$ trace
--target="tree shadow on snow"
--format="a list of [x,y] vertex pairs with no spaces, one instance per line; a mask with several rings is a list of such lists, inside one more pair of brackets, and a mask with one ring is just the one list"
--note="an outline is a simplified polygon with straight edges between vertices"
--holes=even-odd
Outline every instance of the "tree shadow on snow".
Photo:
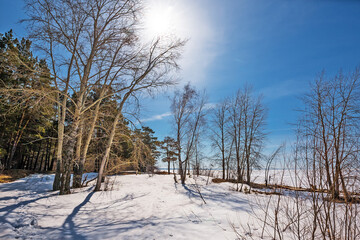
[[[220,204],[226,204],[226,206],[236,211],[240,211],[251,212],[248,201],[238,198],[237,194],[232,194],[224,192],[220,192],[207,188],[201,188],[200,192],[203,197],[207,203],[215,202],[217,205]],[[188,197],[191,199],[191,197],[197,198],[202,201],[199,193],[196,189],[196,188],[195,184],[184,184],[183,187],[187,192]]]
[[66,219],[62,226],[63,230],[63,237],[65,238],[69,237],[73,239],[86,239],[85,237],[80,234],[79,235],[76,231],[76,227],[74,223],[74,219],[75,217],[79,212],[82,207],[88,203],[95,192],[94,193],[93,191],[89,193],[82,203],[81,203],[76,207],[74,208],[72,212]]
[[19,202],[15,204],[0,208],[0,213],[6,212],[3,214],[5,215],[0,216],[0,222],[12,224],[6,220],[6,217],[17,209],[21,208],[25,206],[35,202],[39,200],[49,198],[58,194],[55,193],[53,194],[47,195],[32,199]]
[[189,198],[194,197],[199,197],[200,199],[200,196],[198,192],[194,191],[194,190],[189,188],[187,185],[183,184],[182,185],[183,187],[187,192]]

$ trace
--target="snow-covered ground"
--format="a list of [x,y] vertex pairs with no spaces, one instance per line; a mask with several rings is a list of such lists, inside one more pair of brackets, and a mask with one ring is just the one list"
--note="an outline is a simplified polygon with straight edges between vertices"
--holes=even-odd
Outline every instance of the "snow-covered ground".
[[70,195],[60,196],[55,192],[51,192],[53,175],[36,174],[17,181],[0,185],[0,239],[141,239],[237,239],[230,223],[237,226],[242,222],[249,225],[253,231],[257,232],[257,226],[253,225],[248,221],[251,211],[249,204],[250,195],[230,190],[234,186],[229,183],[213,184],[210,179],[207,186],[207,177],[198,177],[196,181],[207,204],[204,203],[199,194],[193,178],[189,179],[186,186],[174,184],[173,175],[131,175],[110,177],[113,183],[113,190],[104,192],[92,192],[93,186],[78,190]]
[[[174,184],[173,175],[137,175],[111,176],[107,191],[93,193],[93,185],[80,189],[75,190],[72,194],[61,196],[56,192],[51,192],[54,175],[35,174],[11,183],[0,184],[0,239],[174,239],[239,239],[238,232],[243,239],[260,239],[261,235],[266,239],[272,239],[273,230],[271,225],[264,224],[264,220],[273,218],[277,203],[281,214],[283,229],[280,234],[284,234],[283,239],[288,239],[292,231],[287,222],[292,221],[293,210],[300,206],[302,210],[301,214],[311,214],[311,204],[308,192],[299,192],[301,201],[296,200],[293,193],[285,191],[280,204],[277,195],[250,194],[234,191],[235,185],[231,183],[212,183],[211,178],[204,176],[188,179],[186,185]],[[95,178],[96,174],[88,174],[87,179]],[[291,176],[284,174],[288,182]],[[269,209],[269,216],[265,213],[264,209]],[[246,192],[246,184],[242,189]],[[304,216],[302,221],[308,222]]]
[[[296,173],[293,169],[283,169],[285,170],[277,169],[270,169],[268,173],[269,177],[269,184],[273,184],[293,186],[304,187],[310,187],[307,181],[306,173],[298,170]],[[257,183],[264,184],[265,182],[265,171],[263,170],[253,170],[251,176],[251,181]],[[215,178],[222,178],[222,171],[220,170],[211,170],[211,174],[209,174]],[[204,175],[208,175],[209,171],[204,169],[201,173]],[[236,176],[232,175],[232,178],[236,179]],[[294,176],[298,175],[298,177],[297,178]],[[297,181],[294,180],[297,179]]]

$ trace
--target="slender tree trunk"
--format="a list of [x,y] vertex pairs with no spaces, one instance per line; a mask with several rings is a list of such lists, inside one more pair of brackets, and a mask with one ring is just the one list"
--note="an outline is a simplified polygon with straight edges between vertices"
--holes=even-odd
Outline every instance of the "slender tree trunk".
[[81,123],[81,112],[83,104],[84,90],[83,92],[84,86],[83,80],[80,89],[80,95],[77,101],[75,111],[71,128],[70,133],[67,137],[64,143],[63,162],[64,166],[62,174],[60,180],[60,195],[66,194],[70,194],[70,188],[71,172],[73,165],[74,150],[76,143],[77,137],[79,132],[79,128]]
[[240,155],[239,151],[240,151],[237,141],[236,142],[235,144],[237,149],[236,148],[236,153],[237,169],[237,183],[241,182],[241,175],[240,160]]
[[46,171],[48,171],[49,167],[50,156],[51,152],[52,141],[49,138],[48,142],[48,146],[47,146],[45,159],[44,168],[43,170]]
[[[72,54],[68,69],[67,70],[67,74],[66,85],[64,91],[63,99],[61,103],[60,102],[60,96],[59,92],[57,95],[58,109],[57,115],[58,113],[58,139],[57,144],[56,167],[56,171],[54,180],[53,185],[53,191],[60,190],[61,185],[61,181],[63,178],[62,174],[64,169],[63,168],[63,155],[62,157],[63,151],[64,140],[65,132],[64,134],[65,127],[65,123],[67,108],[66,104],[68,99],[67,95],[68,93],[72,68],[72,65],[75,59],[75,50]],[[54,68],[55,78],[55,82],[56,80],[56,72]],[[74,48],[75,49],[77,44],[76,45],[77,41],[76,42]],[[54,62],[53,58],[51,62]],[[75,109],[78,110],[78,107]]]
[[[74,155],[74,150],[77,138],[80,122],[80,107],[76,108],[72,126],[70,133],[65,139],[64,146],[63,159],[64,169],[63,167],[63,172],[60,179],[60,195],[67,194],[71,193],[70,192],[70,188],[71,172],[73,164],[72,163]],[[82,100],[81,96],[78,101],[78,107],[82,101]]]
[[14,142],[13,142],[9,157],[6,166],[6,168],[9,168],[14,157],[18,144],[20,141],[23,133],[29,122],[29,120],[28,119],[24,125],[25,126],[21,126],[24,119],[25,112],[24,114],[23,112],[18,128],[19,128],[17,132],[15,137],[14,138]]
[[42,141],[40,141],[40,143],[38,151],[36,157],[35,163],[32,170],[36,170],[37,165],[39,157],[41,150]]
[[250,174],[251,168],[250,155],[251,143],[249,143],[249,145],[247,149],[246,159],[247,175],[247,184],[250,184],[251,180],[250,182],[251,178]]
[[190,160],[187,161],[188,174],[190,177]]
[[46,151],[43,151],[40,159],[40,164],[38,170],[41,172],[44,159],[45,155],[46,155]]
[[74,166],[73,183],[73,188],[80,188],[81,186],[82,177],[83,171],[83,164],[81,167],[81,159],[80,161],[81,155],[82,138],[83,132],[83,125],[81,122],[80,126],[79,133],[77,137],[76,148],[76,152],[75,156],[76,158]]
[[29,155],[28,162],[26,169],[29,170],[31,169],[32,165],[32,163],[34,155],[34,151],[30,148],[30,149]]
[[225,154],[223,149],[222,154],[222,178],[225,179],[225,170],[226,172],[225,167]]
[[122,114],[120,110],[122,108],[119,108],[118,112],[113,123],[113,124],[110,135],[108,139],[104,155],[101,162],[98,175],[97,182],[96,186],[94,191],[100,191],[101,187],[101,182],[105,168],[110,152],[112,145],[114,137],[115,137],[117,125],[119,121],[121,118]]
[[18,163],[17,168],[19,169],[23,169],[25,156],[24,154],[21,154],[21,158],[19,162]]
[[188,159],[186,157],[184,164],[184,168],[183,175],[181,177],[181,183],[184,184],[185,184],[186,176],[187,167],[188,163]]
[[[46,171],[48,163],[47,164],[49,152],[49,145],[51,148],[51,141],[48,139],[47,141],[45,155],[44,168],[42,170],[45,171]],[[41,172],[41,167],[40,166],[40,170]]]
[[27,168],[29,157],[28,153],[27,155],[26,153],[25,157],[22,167],[22,169],[27,169]]
[[181,144],[180,127],[180,123],[178,123],[177,130],[178,128],[177,137],[177,142],[178,154],[179,168],[179,172],[182,185],[183,184],[185,184],[185,179],[183,177],[184,173],[183,172],[183,163],[181,159]]
[[60,195],[67,194],[71,193],[70,192],[70,187],[71,171],[74,149],[76,141],[77,128],[76,123],[75,125],[70,133],[70,135],[66,137],[64,144],[63,160],[63,164],[64,164],[62,173],[60,179]]
[[226,179],[229,180],[230,178],[229,168],[230,169],[229,163],[230,161],[228,158],[226,165]]
[[[64,94],[64,98],[61,104],[58,105],[58,133],[57,144],[56,165],[56,171],[54,180],[53,185],[53,191],[59,190],[60,188],[60,184],[62,169],[63,168],[62,163],[62,154],[64,139],[64,123],[66,115],[66,104],[67,98]],[[57,98],[59,102],[60,100],[60,96],[58,93]]]
[[49,167],[48,165],[48,170],[51,171],[53,171],[54,164],[56,157],[57,148],[56,147],[56,143],[55,143],[53,152],[51,156],[51,161]]
[[[93,135],[94,130],[98,119],[101,101],[99,101],[96,105],[94,112],[94,116],[91,123],[86,140],[84,144],[82,153],[80,155],[80,160],[78,164],[78,168],[76,169],[75,167],[74,172],[74,187],[81,187],[81,181],[84,170],[85,163],[88,151]],[[102,98],[105,93],[105,91],[104,91],[100,94],[100,98]]]
[[179,172],[180,176],[181,184],[185,184],[185,181],[186,171],[184,175],[183,164],[182,162],[181,164],[179,160]]

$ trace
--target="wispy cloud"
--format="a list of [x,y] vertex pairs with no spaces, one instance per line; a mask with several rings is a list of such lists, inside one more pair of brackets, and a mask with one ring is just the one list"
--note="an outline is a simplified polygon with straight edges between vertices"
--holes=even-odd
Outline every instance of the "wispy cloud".
[[[171,112],[166,112],[164,113],[155,115],[148,118],[141,119],[140,121],[143,122],[147,122],[163,120],[163,119],[173,115]],[[206,105],[205,103],[204,109],[206,110],[210,110],[216,107],[216,103],[207,103]]]
[[170,112],[166,112],[166,113],[155,115],[148,118],[142,119],[141,118],[141,122],[148,122],[161,120],[172,115],[172,113]]

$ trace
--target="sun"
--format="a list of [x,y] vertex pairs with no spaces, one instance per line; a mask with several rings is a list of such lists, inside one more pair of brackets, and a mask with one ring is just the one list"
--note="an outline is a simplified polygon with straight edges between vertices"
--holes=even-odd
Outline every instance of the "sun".
[[169,2],[165,1],[150,1],[145,11],[144,20],[145,33],[147,37],[154,38],[169,35],[177,35],[177,29],[180,23],[176,9],[176,7]]

